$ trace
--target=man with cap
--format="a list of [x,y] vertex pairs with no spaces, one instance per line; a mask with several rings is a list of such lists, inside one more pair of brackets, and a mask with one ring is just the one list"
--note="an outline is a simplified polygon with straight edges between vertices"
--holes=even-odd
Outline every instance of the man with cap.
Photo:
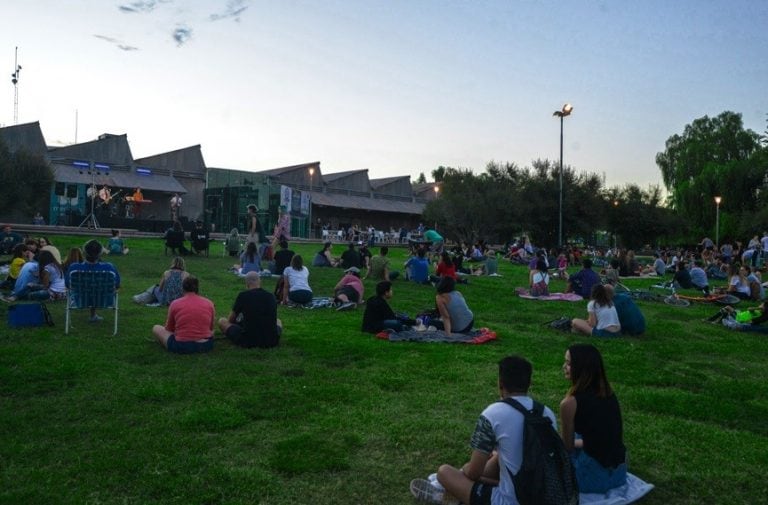
[[[103,249],[102,244],[93,238],[84,245],[85,260],[83,262],[70,265],[65,278],[67,286],[69,288],[71,274],[75,271],[109,271],[115,273],[115,290],[120,289],[120,276],[114,265],[100,260]],[[100,322],[104,318],[96,314],[96,309],[92,306],[90,309],[91,315],[90,322]]]
[[363,300],[364,288],[360,275],[360,268],[353,266],[344,270],[345,274],[337,284],[334,289],[335,295],[334,302],[337,307],[337,311],[341,311],[354,309],[361,300]]
[[247,348],[257,347],[262,348],[269,348],[277,346],[282,332],[282,323],[277,317],[277,302],[274,295],[261,288],[261,279],[258,272],[249,272],[245,277],[246,290],[239,293],[234,303],[228,318],[220,318],[218,324],[220,331],[236,345]]

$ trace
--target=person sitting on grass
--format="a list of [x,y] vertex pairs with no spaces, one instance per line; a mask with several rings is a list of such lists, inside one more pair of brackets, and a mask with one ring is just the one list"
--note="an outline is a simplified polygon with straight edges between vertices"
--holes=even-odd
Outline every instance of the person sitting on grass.
[[257,244],[254,242],[248,242],[245,250],[240,257],[240,265],[235,265],[236,273],[243,275],[253,271],[257,273],[261,271],[261,265],[259,256],[257,252]]
[[685,261],[683,260],[678,260],[676,267],[676,271],[673,278],[673,282],[675,287],[679,289],[694,289],[695,287],[692,282],[690,272]]
[[245,277],[246,290],[239,293],[234,303],[228,318],[220,318],[218,324],[220,331],[236,345],[246,348],[271,348],[277,346],[283,330],[282,322],[277,318],[277,302],[274,295],[261,288],[261,278],[257,272],[249,272]]
[[587,320],[576,318],[572,320],[572,330],[576,333],[581,333],[598,337],[611,337],[620,336],[621,326],[617,311],[612,301],[611,291],[601,284],[597,284],[592,288],[591,299],[587,306],[588,316]]
[[276,274],[280,276],[275,286],[274,293],[275,298],[279,300],[282,299],[283,285],[284,280],[283,279],[282,274],[287,267],[289,267],[295,252],[289,249],[289,244],[285,239],[279,242],[280,248],[274,255],[274,259],[270,264],[270,268],[273,274]]
[[334,289],[334,302],[337,307],[337,311],[341,311],[354,309],[361,300],[363,300],[364,287],[360,277],[360,271],[358,267],[352,266],[345,270],[345,274],[342,278],[336,285]]
[[702,291],[707,297],[710,292],[707,275],[703,267],[704,265],[703,260],[695,260],[694,265],[689,272],[692,286],[697,289]]
[[182,286],[184,295],[170,304],[165,325],[154,325],[152,331],[155,339],[169,351],[178,354],[187,354],[207,352],[213,349],[213,334],[215,318],[215,308],[212,301],[199,295],[199,282],[197,278],[191,275],[184,279]]
[[391,264],[390,260],[387,256],[389,250],[387,246],[382,246],[379,251],[379,255],[370,258],[369,267],[365,278],[380,281],[389,281],[397,279],[399,272],[391,270]]
[[371,297],[367,300],[362,323],[362,331],[375,334],[385,330],[392,330],[397,332],[409,329],[411,325],[415,324],[416,321],[397,316],[390,307],[388,300],[393,297],[392,282],[388,281],[381,281],[376,286],[376,295]]
[[162,305],[168,306],[175,300],[183,296],[183,281],[190,275],[185,269],[185,260],[179,256],[175,256],[172,261],[170,268],[163,273],[159,283],[151,287],[145,292],[133,297],[134,302],[142,304],[158,303]]
[[20,272],[24,264],[28,261],[32,259],[32,254],[22,242],[14,246],[12,253],[12,259],[9,268],[9,272],[6,279],[0,284],[0,289],[13,289]]
[[548,274],[548,270],[546,262],[540,259],[537,263],[537,267],[529,272],[529,277],[530,295],[535,297],[548,296],[549,294],[548,286],[550,282],[550,275]]
[[751,298],[751,291],[747,277],[747,272],[745,267],[738,264],[737,262],[729,266],[729,283],[727,291],[730,294],[736,296],[741,299],[746,300]]
[[416,256],[412,256],[405,262],[406,276],[410,280],[419,284],[429,284],[429,262],[426,258],[424,248],[419,247],[417,251]]
[[10,254],[16,245],[24,242],[24,238],[18,233],[13,231],[11,225],[7,224],[3,226],[3,230],[0,234],[0,254]]
[[312,266],[321,267],[335,267],[338,265],[338,261],[332,257],[331,251],[332,247],[332,242],[325,242],[322,249],[317,253],[313,259]]
[[592,261],[589,259],[585,259],[582,263],[582,269],[569,277],[568,282],[567,292],[572,292],[581,296],[584,298],[588,298],[591,296],[592,288],[601,282],[598,274],[592,270]]
[[107,250],[109,255],[125,255],[129,253],[129,249],[125,245],[123,240],[120,235],[120,230],[112,229],[111,232],[111,237],[108,241]]
[[604,280],[605,284],[613,286],[617,285],[620,281],[619,276],[619,260],[615,258],[610,261],[610,263],[605,270]]
[[614,286],[605,283],[605,287],[608,291],[617,312],[622,333],[635,336],[641,335],[645,330],[645,317],[637,305],[628,293],[615,293]]
[[[523,460],[523,414],[503,401],[492,402],[484,409],[476,422],[474,432],[470,440],[471,453],[470,460],[459,469],[445,463],[440,466],[436,475],[436,480],[415,479],[410,482],[411,493],[421,502],[441,504],[456,504],[460,503],[476,505],[507,504],[517,503],[515,487],[512,476],[520,471]],[[511,399],[521,404],[526,409],[533,409],[534,401],[528,394],[532,373],[532,364],[521,356],[507,356],[498,363],[498,393],[502,400]],[[556,419],[552,410],[545,406],[542,413],[556,429]]]
[[[121,279],[118,270],[110,263],[100,261],[103,250],[103,246],[96,240],[94,239],[87,242],[83,248],[85,262],[71,264],[68,269],[65,279],[67,286],[69,286],[69,280],[73,272],[78,271],[104,271],[113,272],[115,276],[115,290],[119,290],[121,283]],[[90,322],[94,323],[103,321],[103,317],[97,314],[95,307],[90,307]]]
[[348,249],[342,253],[340,261],[340,265],[344,270],[348,269],[352,267],[361,268],[362,266],[362,260],[359,252],[355,248],[354,241],[348,244]]
[[313,294],[308,282],[309,276],[309,271],[303,264],[303,257],[297,254],[292,257],[290,266],[283,271],[283,278],[284,286],[282,296],[282,303],[287,304],[290,302],[296,304],[306,304],[312,301]]
[[474,323],[474,317],[473,313],[469,308],[462,294],[456,290],[456,281],[450,277],[442,277],[436,288],[437,294],[435,298],[436,302],[436,306],[441,319],[432,320],[431,324],[435,326],[438,330],[442,330],[449,334],[452,333],[467,333],[471,331]]
[[605,493],[614,488],[625,485],[627,476],[626,451],[623,441],[622,417],[619,403],[606,377],[603,361],[599,351],[594,346],[586,344],[576,344],[569,347],[565,354],[565,361],[562,368],[565,378],[570,381],[571,387],[560,404],[561,434],[565,447],[570,453],[580,493]]

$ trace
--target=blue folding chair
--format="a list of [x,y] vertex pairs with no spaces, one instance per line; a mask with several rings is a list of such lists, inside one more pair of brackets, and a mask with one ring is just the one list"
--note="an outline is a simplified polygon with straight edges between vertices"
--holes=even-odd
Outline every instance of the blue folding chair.
[[65,318],[65,334],[68,334],[71,319],[70,312],[76,309],[109,309],[114,310],[114,328],[113,335],[117,335],[118,323],[118,294],[115,286],[116,282],[116,276],[114,272],[108,271],[84,270],[76,270],[69,273],[70,284],[68,294]]

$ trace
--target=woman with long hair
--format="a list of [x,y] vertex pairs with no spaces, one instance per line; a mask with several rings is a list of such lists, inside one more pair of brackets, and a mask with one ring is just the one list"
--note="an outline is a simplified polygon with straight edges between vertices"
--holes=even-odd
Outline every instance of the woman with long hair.
[[613,297],[612,291],[608,290],[603,284],[597,284],[593,286],[591,293],[591,299],[587,306],[588,316],[587,320],[577,318],[572,320],[572,329],[577,332],[599,337],[614,337],[620,335],[621,327],[616,309],[612,301]]
[[154,290],[154,294],[157,301],[162,305],[170,305],[171,302],[183,296],[183,281],[190,275],[186,270],[185,260],[178,255],[173,258],[169,269],[164,272],[159,283]]
[[240,256],[239,274],[244,275],[252,271],[259,272],[261,271],[260,257],[257,251],[257,244],[254,242],[248,242],[246,249]]
[[338,261],[331,255],[332,243],[330,242],[325,242],[322,249],[317,253],[313,259],[312,266],[325,267],[335,267],[338,265]]
[[529,272],[529,276],[530,294],[536,297],[549,295],[548,286],[550,281],[550,277],[546,261],[540,258],[536,263],[536,267]]
[[622,417],[619,403],[607,379],[601,354],[594,346],[587,344],[576,344],[569,347],[565,354],[563,372],[566,379],[570,381],[571,385],[564,399],[560,402],[561,434],[566,449],[570,452],[580,493],[604,493],[611,489],[625,484],[627,475],[626,450],[623,441]]
[[82,263],[84,260],[83,251],[78,247],[71,247],[68,254],[62,265],[62,267],[65,273],[68,272],[69,268],[72,264],[78,263]]
[[64,276],[64,272],[61,265],[56,259],[51,251],[47,250],[41,250],[38,257],[39,286],[37,286],[29,292],[28,297],[33,300],[60,300],[66,298],[66,289]]
[[474,317],[473,313],[469,308],[462,294],[456,290],[456,282],[453,278],[445,276],[441,278],[436,287],[436,306],[441,318],[432,321],[432,324],[438,329],[443,330],[447,333],[466,333],[472,330],[474,322]]
[[734,263],[729,266],[728,278],[729,277],[728,293],[736,296],[741,299],[751,299],[751,291],[748,279],[747,278],[747,271],[745,267],[737,263]]
[[308,282],[309,276],[309,270],[303,264],[303,258],[297,254],[292,257],[290,266],[283,271],[284,284],[282,300],[282,304],[288,304],[289,301],[298,304],[305,304],[311,302],[313,294]]

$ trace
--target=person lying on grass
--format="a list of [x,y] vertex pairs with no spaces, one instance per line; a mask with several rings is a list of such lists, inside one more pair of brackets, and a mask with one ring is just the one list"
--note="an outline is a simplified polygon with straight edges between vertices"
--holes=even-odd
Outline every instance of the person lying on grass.
[[155,325],[152,330],[154,336],[159,343],[169,351],[180,354],[190,354],[210,351],[213,347],[213,334],[215,318],[215,309],[212,301],[199,295],[199,280],[190,274],[183,280],[182,287],[184,295],[170,304],[165,325]]
[[334,302],[337,307],[337,311],[350,310],[356,308],[357,304],[363,299],[364,287],[360,277],[360,269],[354,265],[344,270],[345,274],[337,284],[334,289]]
[[[436,480],[414,479],[410,485],[411,492],[419,501],[429,503],[483,505],[517,503],[515,487],[511,477],[520,470],[523,458],[523,414],[513,407],[502,402],[494,402],[484,409],[478,418],[470,443],[472,450],[469,462],[458,468],[443,463],[437,471]],[[522,404],[527,409],[532,409],[534,401],[527,393],[531,382],[532,364],[521,356],[508,356],[499,362],[498,388],[501,399],[511,398]],[[548,407],[544,407],[543,414],[556,429],[555,415]]]

